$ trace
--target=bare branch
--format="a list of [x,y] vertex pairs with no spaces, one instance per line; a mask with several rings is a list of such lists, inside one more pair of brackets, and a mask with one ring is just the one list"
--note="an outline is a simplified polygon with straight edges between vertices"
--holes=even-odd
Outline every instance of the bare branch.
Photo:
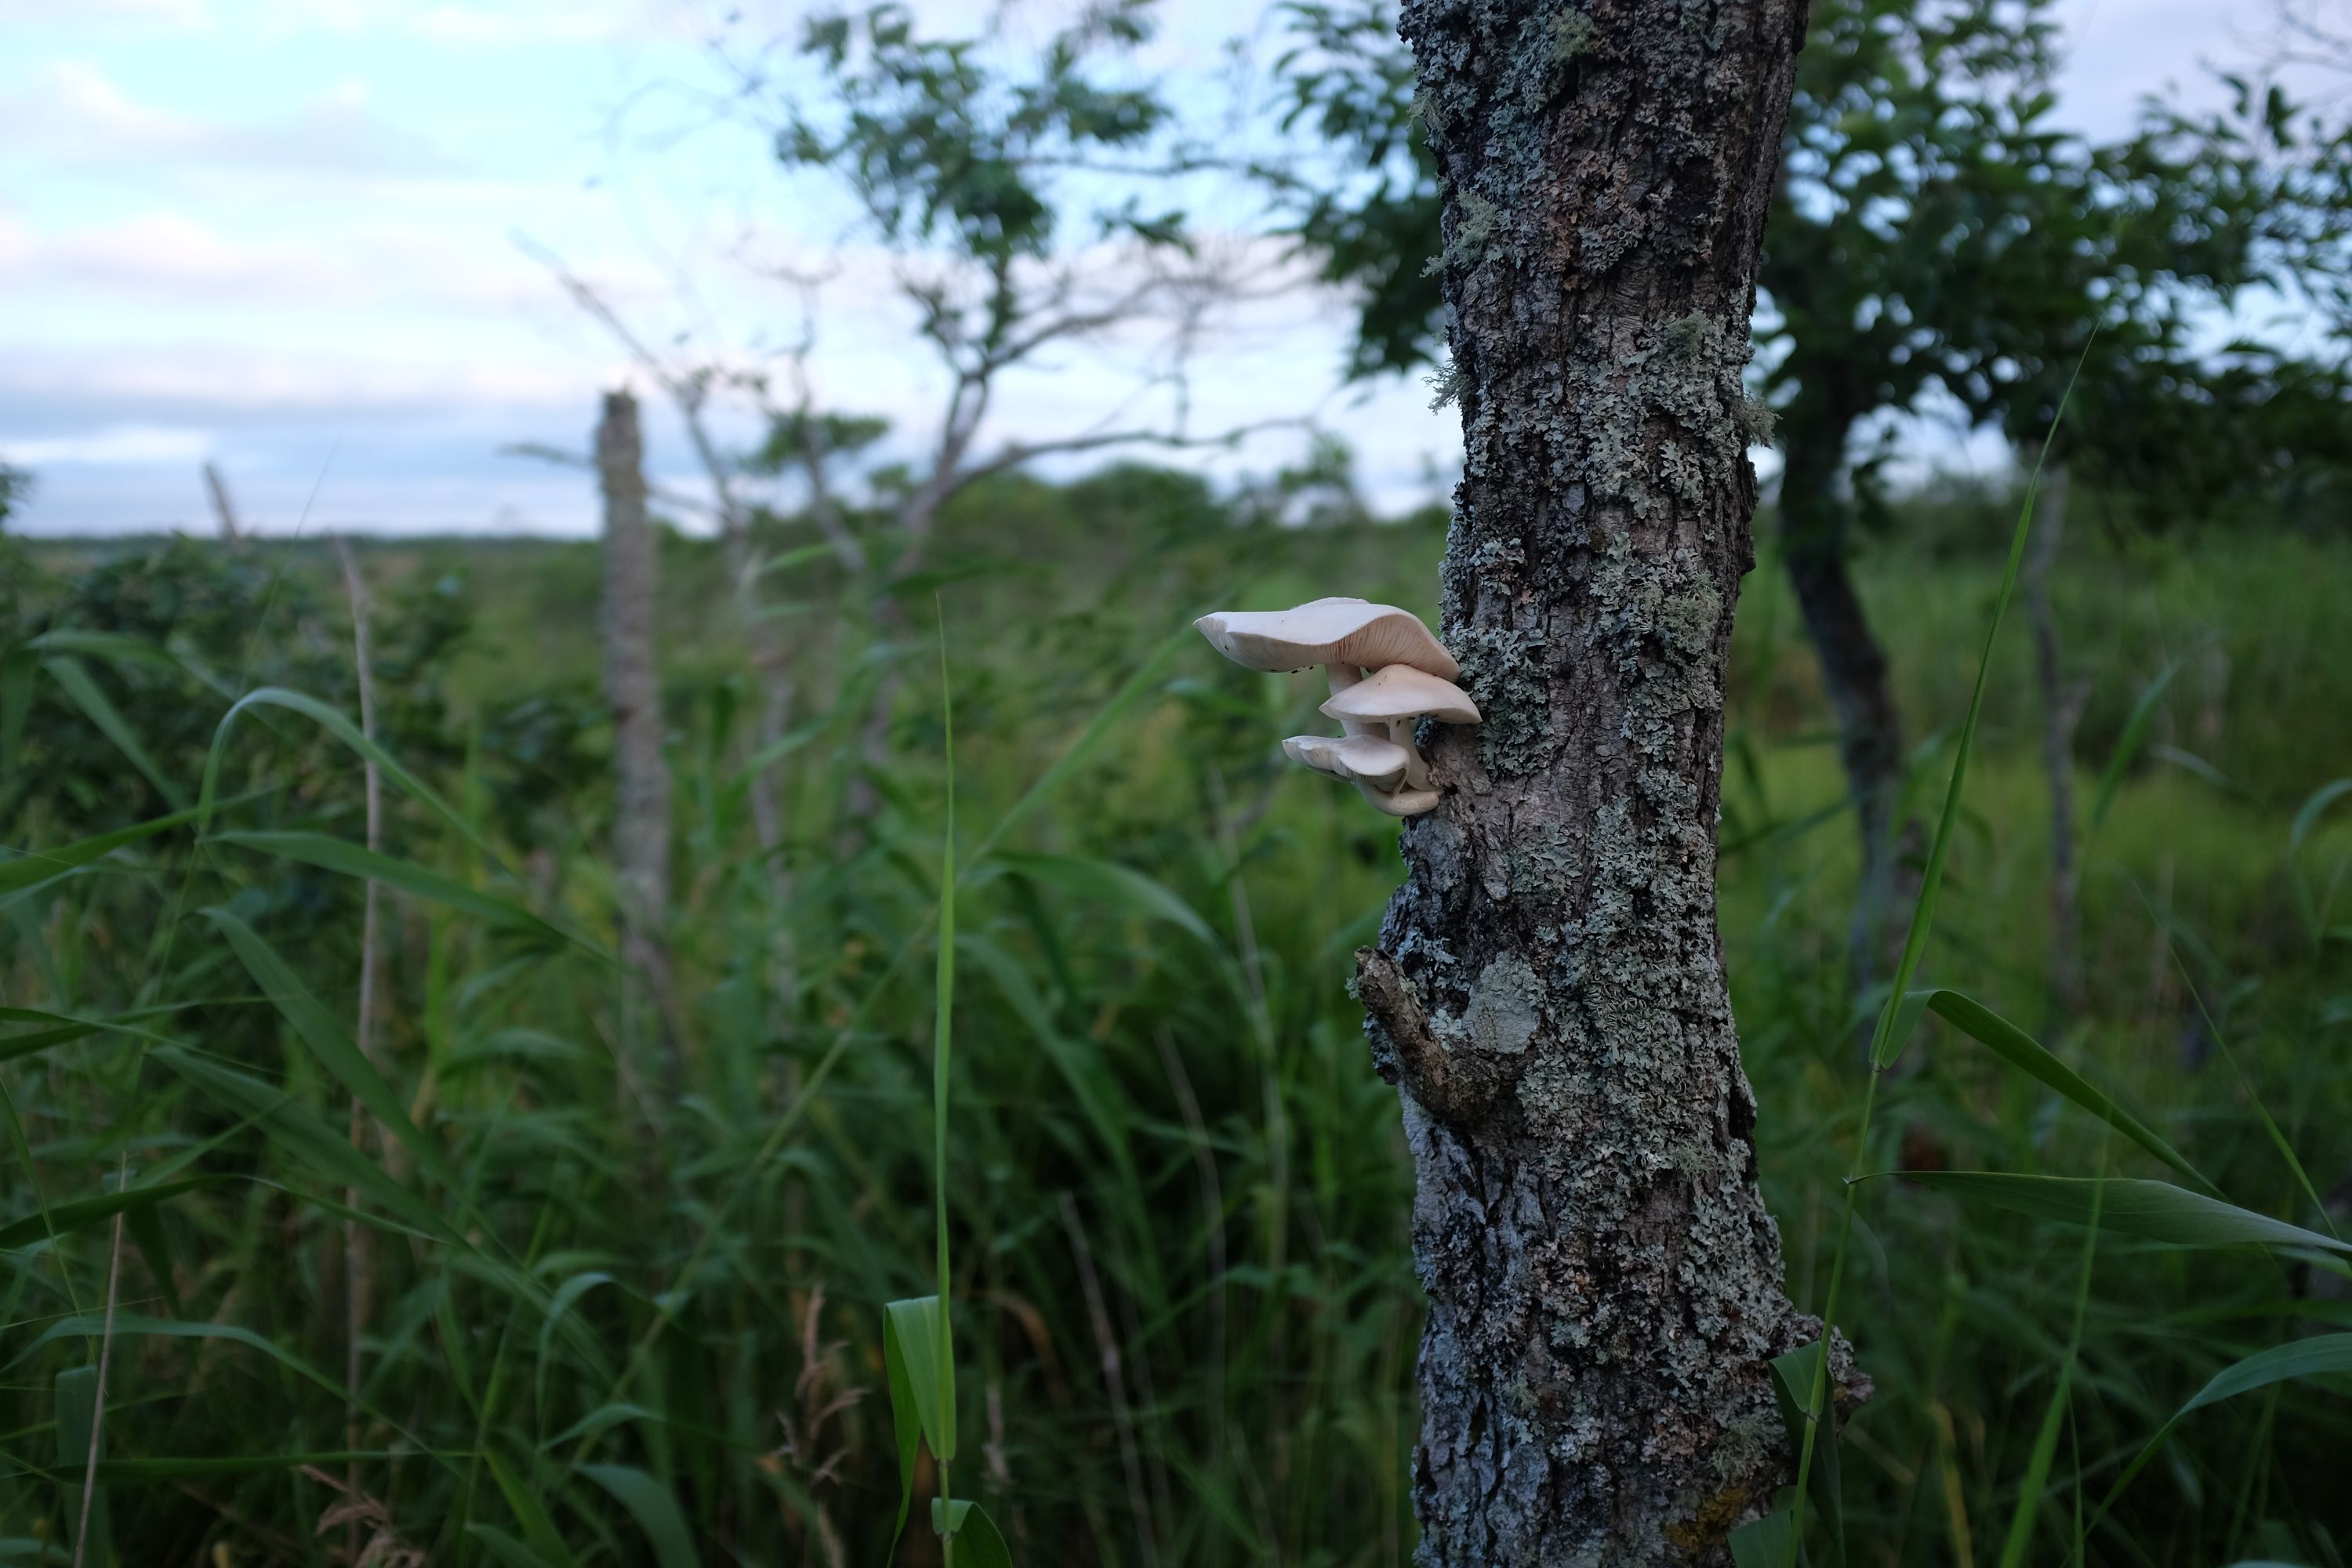
[[978,481],[1020,467],[1045,457],[1075,454],[1119,446],[1144,446],[1174,450],[1234,446],[1255,435],[1279,428],[1313,429],[1315,421],[1307,416],[1250,422],[1211,436],[1191,437],[1181,432],[1144,429],[1101,431],[1033,442],[1009,442],[988,460],[956,471],[940,491],[940,504]]
[[[524,442],[505,444],[496,448],[496,455],[531,458],[567,468],[595,471],[597,466],[591,457],[543,443]],[[719,510],[710,502],[700,498],[667,488],[648,484],[647,493],[667,505],[712,517],[719,516]]]

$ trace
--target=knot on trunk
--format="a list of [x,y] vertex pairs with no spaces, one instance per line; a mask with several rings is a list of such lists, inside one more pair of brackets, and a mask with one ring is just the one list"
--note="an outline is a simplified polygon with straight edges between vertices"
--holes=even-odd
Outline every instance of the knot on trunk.
[[1384,1080],[1401,1086],[1430,1115],[1447,1125],[1465,1126],[1482,1118],[1516,1075],[1516,1063],[1475,1053],[1450,1051],[1438,1037],[1424,1005],[1407,975],[1391,954],[1368,945],[1356,951],[1356,973],[1352,988],[1366,1012],[1366,1032],[1376,1070]]

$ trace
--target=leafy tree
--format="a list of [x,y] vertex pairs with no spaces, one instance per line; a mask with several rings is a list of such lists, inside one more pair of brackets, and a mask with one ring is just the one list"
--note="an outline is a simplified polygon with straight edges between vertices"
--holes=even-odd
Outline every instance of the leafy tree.
[[[2208,483],[2274,467],[2225,468],[2230,446],[2302,450],[2334,415],[2313,368],[2278,361],[2267,373],[2305,388],[2295,419],[2270,419],[2250,397],[2244,360],[2214,362],[2192,352],[2198,308],[2262,285],[2323,286],[2342,248],[2343,144],[2315,127],[2298,129],[2281,98],[2243,90],[2236,112],[2200,121],[2161,110],[2128,142],[2099,148],[2051,128],[2053,32],[2047,0],[1825,0],[1812,8],[1759,274],[1757,390],[1775,416],[1785,460],[1780,489],[1781,552],[1840,722],[1842,754],[1863,833],[1865,868],[1853,935],[1858,968],[1869,972],[1899,868],[1895,807],[1905,747],[1885,660],[1848,570],[1857,524],[1876,519],[1873,461],[1856,445],[1888,413],[1922,408],[1934,395],[2032,446],[2047,434],[2063,391],[2075,381],[2069,449],[2147,479],[2152,458],[2184,464]],[[1433,357],[1445,318],[1435,279],[1434,166],[1418,128],[1405,58],[1372,4],[1293,5],[1295,48],[1278,62],[1290,127],[1311,130],[1348,156],[1267,173],[1289,205],[1293,231],[1331,279],[1359,287],[1362,308],[1351,366],[1360,374],[1402,369]],[[2143,435],[2221,406],[2252,415],[2221,447],[2152,446]]]
[[5,525],[7,519],[30,495],[32,489],[32,478],[26,470],[5,464],[0,464],[0,525]]

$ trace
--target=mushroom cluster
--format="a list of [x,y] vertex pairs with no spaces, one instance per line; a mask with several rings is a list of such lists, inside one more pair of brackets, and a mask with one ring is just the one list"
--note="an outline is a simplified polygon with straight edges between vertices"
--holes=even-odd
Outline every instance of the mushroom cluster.
[[1285,754],[1309,769],[1355,785],[1377,808],[1395,816],[1412,816],[1435,808],[1441,799],[1414,745],[1414,725],[1423,716],[1450,723],[1476,723],[1481,716],[1469,697],[1454,683],[1461,666],[1416,616],[1397,607],[1334,596],[1279,612],[1218,612],[1200,618],[1194,625],[1223,655],[1249,669],[1279,673],[1322,666],[1331,695],[1319,710],[1342,725],[1342,736],[1297,736],[1284,742]]

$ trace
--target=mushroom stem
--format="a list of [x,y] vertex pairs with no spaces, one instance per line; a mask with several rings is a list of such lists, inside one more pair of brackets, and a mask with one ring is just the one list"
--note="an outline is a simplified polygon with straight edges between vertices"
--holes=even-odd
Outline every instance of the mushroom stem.
[[1390,738],[1406,752],[1408,758],[1406,773],[1402,787],[1417,791],[1427,791],[1433,787],[1425,759],[1419,753],[1415,742],[1415,720],[1406,719],[1393,721],[1389,725]]
[[[1329,693],[1334,696],[1357,684],[1364,679],[1361,668],[1351,664],[1335,663],[1324,666]],[[1342,719],[1343,733],[1347,735],[1381,735],[1384,727],[1373,722]]]

